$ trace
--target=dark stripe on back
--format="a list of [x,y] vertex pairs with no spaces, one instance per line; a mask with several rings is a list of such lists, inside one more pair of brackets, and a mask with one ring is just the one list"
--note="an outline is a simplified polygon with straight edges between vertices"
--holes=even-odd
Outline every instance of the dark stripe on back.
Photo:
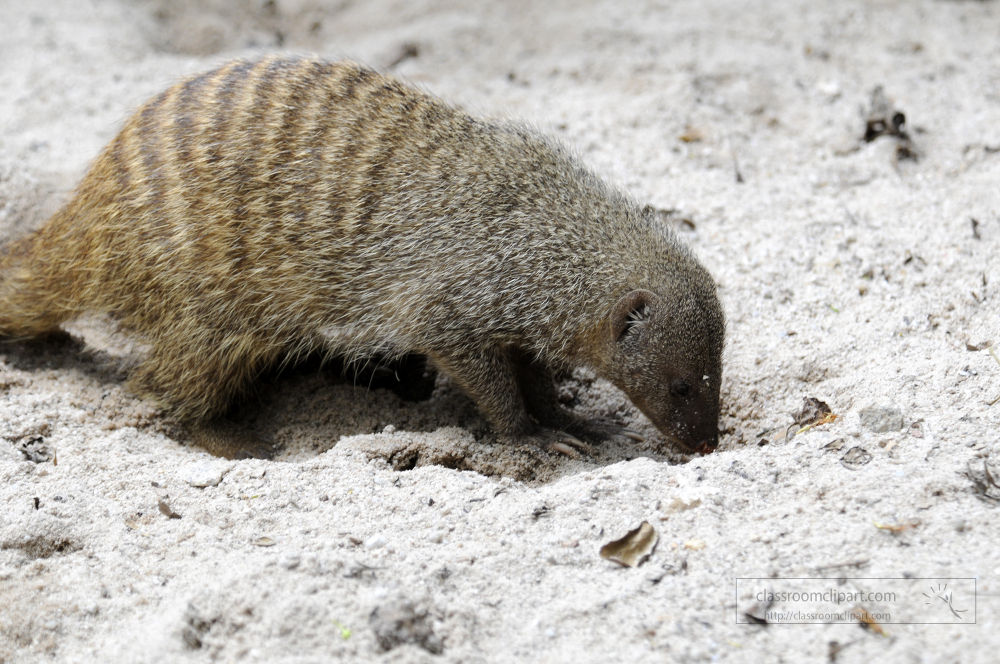
[[128,157],[125,153],[126,149],[124,134],[126,130],[122,129],[116,136],[108,147],[108,156],[113,173],[118,185],[118,190],[117,194],[120,196],[128,192],[131,182],[131,176]]
[[170,90],[161,93],[145,105],[140,112],[140,121],[136,137],[138,141],[137,146],[142,169],[140,181],[150,195],[147,200],[142,201],[144,209],[155,215],[160,212],[163,204],[163,187],[161,167],[160,141],[162,132],[160,115],[158,112],[168,98]]
[[382,176],[386,167],[392,160],[400,142],[407,139],[403,134],[407,118],[401,114],[399,105],[391,103],[390,99],[397,102],[405,97],[405,93],[395,81],[387,81],[375,89],[366,101],[368,105],[382,107],[377,115],[391,123],[380,135],[367,137],[376,147],[376,152],[368,157],[370,164],[364,171],[364,180],[360,183],[364,191],[360,202],[361,210],[354,229],[356,234],[367,233],[370,220],[375,216],[385,199],[386,190],[382,182]]
[[[347,143],[343,152],[338,155],[332,155],[338,167],[334,173],[342,179],[326,183],[330,188],[325,207],[330,221],[330,227],[336,229],[336,237],[343,238],[346,232],[344,216],[349,185],[346,177],[353,167],[353,160],[355,155],[358,129],[348,134]],[[358,123],[357,112],[352,108],[358,86],[363,85],[375,75],[371,71],[352,65],[345,65],[349,68],[340,81],[333,83],[329,107],[332,111],[335,107],[338,112],[330,112],[335,122],[342,121],[349,116],[354,123]],[[335,130],[343,127],[331,125],[328,129]]]
[[248,74],[254,68],[254,63],[247,61],[239,61],[227,69],[219,70],[227,72],[217,89],[214,105],[216,112],[211,121],[208,137],[207,160],[210,166],[221,160],[225,152],[223,148],[228,132],[231,128],[236,110],[232,104],[232,99],[238,87],[245,85]]
[[290,212],[293,221],[301,221],[304,216],[308,184],[317,174],[314,167],[303,160],[300,151],[306,132],[302,126],[303,114],[309,106],[309,100],[316,92],[317,82],[325,65],[320,61],[297,61],[295,71],[288,74],[293,80],[285,100],[281,100],[283,106],[281,127],[276,140],[273,160],[271,164],[268,187],[268,215],[273,221],[285,223],[285,210]]
[[368,82],[376,75],[372,71],[362,68],[352,69],[344,81],[344,88],[341,98],[343,106],[351,109],[353,131],[349,133],[343,153],[344,161],[353,160],[358,154],[364,130],[363,123],[364,115],[357,112],[356,108],[352,108],[360,95],[364,92]]
[[292,157],[296,163],[297,175],[302,180],[295,182],[290,201],[286,205],[293,226],[288,229],[289,242],[297,250],[305,249],[303,235],[308,243],[312,236],[317,236],[327,229],[317,233],[316,224],[322,223],[320,218],[312,218],[316,213],[316,204],[321,198],[321,191],[327,171],[322,161],[323,147],[321,142],[329,122],[328,111],[331,84],[335,70],[330,62],[315,60],[303,84],[308,86],[310,103],[303,108],[296,134]]
[[197,120],[192,115],[197,115],[203,103],[203,97],[202,93],[208,81],[214,78],[219,72],[212,72],[189,80],[182,84],[178,92],[173,109],[174,121],[173,120],[174,155],[182,170],[192,165],[192,143],[197,144],[194,128]]
[[[225,221],[218,230],[225,246],[226,260],[235,281],[239,277],[234,275],[247,267],[246,227],[243,222],[249,217],[247,208],[254,193],[255,157],[259,144],[259,128],[256,120],[262,92],[265,97],[275,71],[270,61],[241,62],[226,75],[216,102],[217,114],[212,133],[217,137],[214,148],[219,151],[218,175],[214,176],[220,187],[217,206]],[[252,75],[255,70],[267,67],[257,80]],[[247,90],[251,84],[256,86],[254,90]]]
[[[235,190],[232,203],[234,221],[238,224],[248,219],[250,206],[258,191],[259,160],[257,156],[267,148],[263,143],[269,119],[267,113],[270,106],[274,83],[284,63],[278,59],[257,63],[267,68],[258,80],[250,101],[248,117],[240,119],[246,121],[245,125],[233,126],[229,138],[228,151],[240,147],[241,151],[233,156],[236,160],[233,171]],[[243,135],[233,140],[233,131]]]

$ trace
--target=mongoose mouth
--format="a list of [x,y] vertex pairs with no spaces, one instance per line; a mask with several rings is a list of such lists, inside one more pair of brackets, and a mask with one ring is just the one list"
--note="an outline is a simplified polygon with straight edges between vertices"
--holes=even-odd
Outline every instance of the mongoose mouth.
[[693,445],[672,434],[666,432],[657,424],[657,428],[664,437],[671,444],[685,452],[706,455],[713,453],[717,448],[718,443],[717,439],[705,439]]
[[695,453],[699,453],[705,455],[713,453],[717,448],[717,447],[711,445],[711,441],[705,440],[700,443],[698,447],[693,450]]
[[[654,425],[664,438],[672,445],[688,453],[696,453],[705,455],[713,453],[718,445],[718,434],[712,435],[704,435],[705,429],[712,431],[701,417],[684,417],[684,413],[675,419],[657,417],[655,411],[651,412],[646,402],[639,398],[634,398],[633,402]],[[694,425],[690,423],[693,418],[695,420]],[[714,419],[713,424],[718,421]]]

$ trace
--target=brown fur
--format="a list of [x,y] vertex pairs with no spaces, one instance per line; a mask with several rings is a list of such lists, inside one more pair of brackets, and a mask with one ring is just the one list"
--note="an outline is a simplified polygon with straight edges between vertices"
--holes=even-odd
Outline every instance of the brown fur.
[[689,448],[716,446],[724,320],[711,277],[686,248],[629,198],[601,181],[559,145],[518,124],[477,119],[401,82],[351,63],[274,57],[236,62],[177,84],[143,105],[99,156],[69,202],[38,231],[0,250],[0,335],[17,338],[40,335],[85,312],[107,312],[148,346],[149,353],[130,376],[135,390],[158,397],[184,421],[211,422],[267,367],[317,350],[350,359],[422,353],[472,395],[497,432],[508,437],[553,436],[553,429],[599,438],[619,431],[612,425],[577,421],[557,404],[551,371],[586,364],[621,388],[670,439]]

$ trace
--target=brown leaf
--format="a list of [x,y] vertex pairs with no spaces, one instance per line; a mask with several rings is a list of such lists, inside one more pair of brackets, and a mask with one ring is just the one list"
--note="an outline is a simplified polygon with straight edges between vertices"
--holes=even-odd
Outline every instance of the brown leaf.
[[882,636],[888,636],[888,633],[884,629],[867,610],[857,605],[853,610],[859,614],[859,625],[863,628],[869,631]]
[[174,512],[168,503],[161,499],[158,502],[158,507],[160,512],[164,515],[171,519],[178,519],[182,518],[180,514]]
[[805,397],[803,401],[803,405],[801,410],[793,416],[796,424],[801,427],[810,426],[816,426],[834,421],[837,416],[833,414],[829,405],[822,401],[812,397]]
[[638,528],[628,532],[623,538],[605,544],[600,550],[600,556],[605,559],[614,561],[624,566],[636,567],[650,555],[658,542],[658,535],[653,527],[649,523],[644,521]]
[[842,465],[851,470],[856,470],[870,462],[873,456],[860,446],[855,446],[848,451],[841,460]]

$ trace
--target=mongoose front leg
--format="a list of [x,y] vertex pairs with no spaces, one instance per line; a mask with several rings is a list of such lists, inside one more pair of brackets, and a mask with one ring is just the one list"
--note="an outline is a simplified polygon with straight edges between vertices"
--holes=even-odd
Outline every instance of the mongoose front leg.
[[601,442],[616,438],[632,439],[640,442],[644,440],[641,434],[614,422],[601,419],[587,419],[579,417],[559,403],[558,396],[552,371],[540,362],[527,356],[517,357],[515,362],[517,379],[529,413],[542,425],[562,430],[574,436],[593,442]]
[[473,398],[500,438],[510,442],[529,442],[549,451],[575,456],[573,448],[580,445],[580,441],[566,432],[538,425],[528,414],[515,373],[515,365],[508,352],[496,347],[487,347],[464,352],[431,355],[435,365],[450,376]]

